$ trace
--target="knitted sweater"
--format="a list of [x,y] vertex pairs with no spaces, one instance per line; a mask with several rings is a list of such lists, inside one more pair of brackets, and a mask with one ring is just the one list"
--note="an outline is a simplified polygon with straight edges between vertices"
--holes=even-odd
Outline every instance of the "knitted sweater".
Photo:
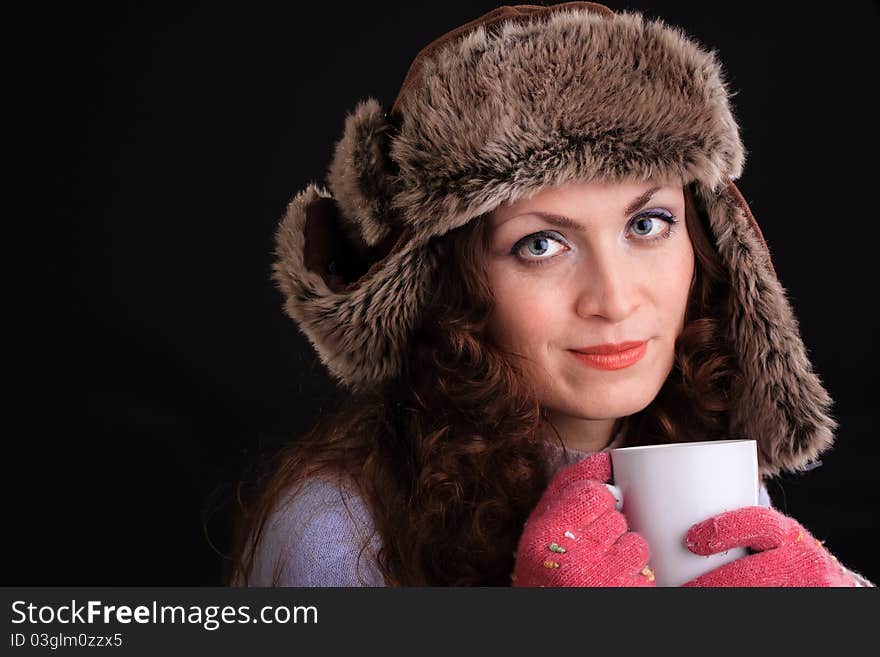
[[[361,497],[348,487],[316,476],[307,481],[297,496],[285,496],[268,519],[258,546],[249,583],[250,586],[272,586],[274,573],[278,572],[278,586],[313,587],[386,586],[377,565],[376,556],[381,544],[378,532],[374,532],[371,516]],[[550,477],[563,467],[587,457],[591,452],[563,448],[548,443],[548,473]],[[770,507],[771,501],[765,487],[760,485],[759,505]],[[875,586],[859,574],[849,571],[864,586]],[[619,446],[622,438],[619,434],[603,451]],[[359,558],[360,547],[368,536],[373,537]]]

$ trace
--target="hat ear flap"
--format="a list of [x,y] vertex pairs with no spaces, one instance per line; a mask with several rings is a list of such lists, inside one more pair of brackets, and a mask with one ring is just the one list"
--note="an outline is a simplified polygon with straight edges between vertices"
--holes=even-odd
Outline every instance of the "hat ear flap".
[[746,202],[731,179],[726,178],[726,188],[713,192],[701,187],[696,188],[704,205],[719,255],[728,268],[734,309],[727,329],[745,381],[742,393],[735,401],[731,410],[732,435],[756,439],[762,476],[775,476],[782,470],[793,471],[802,470],[832,445],[838,424],[831,414],[833,402],[810,362],[787,293],[778,278],[762,233]]
[[343,135],[336,145],[333,159],[328,172],[328,185],[341,210],[345,230],[352,243],[364,251],[366,247],[374,247],[385,239],[395,222],[391,214],[390,205],[397,168],[389,156],[390,141],[394,129],[377,100],[369,98],[360,102],[354,111],[347,116]]

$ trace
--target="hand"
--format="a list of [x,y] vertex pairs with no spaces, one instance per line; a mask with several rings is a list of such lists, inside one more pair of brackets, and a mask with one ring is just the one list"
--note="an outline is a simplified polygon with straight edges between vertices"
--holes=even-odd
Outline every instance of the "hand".
[[611,479],[610,458],[608,452],[600,452],[562,470],[553,478],[527,521],[519,542],[512,582],[514,586],[547,586],[551,587],[574,586],[620,586],[655,587],[653,572],[647,567],[649,547],[644,538],[628,529],[626,518],[615,507],[615,498],[603,484]]
[[749,506],[724,513],[692,526],[685,537],[686,546],[697,555],[708,555],[738,547],[746,547],[756,552],[719,567],[686,583],[684,587],[846,587],[857,586],[856,582],[830,553],[798,522],[774,509],[760,506]]

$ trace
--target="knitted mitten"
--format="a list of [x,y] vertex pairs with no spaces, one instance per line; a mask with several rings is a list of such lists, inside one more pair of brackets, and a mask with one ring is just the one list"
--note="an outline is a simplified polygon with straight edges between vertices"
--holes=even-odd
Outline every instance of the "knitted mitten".
[[798,522],[774,509],[760,506],[750,506],[723,513],[692,526],[685,537],[686,546],[694,553],[705,556],[737,547],[749,547],[754,553],[723,565],[686,583],[685,587],[850,587],[858,585],[856,581],[838,561]]
[[653,574],[647,566],[649,548],[644,538],[628,529],[626,518],[615,507],[615,498],[603,484],[611,479],[610,457],[607,452],[600,452],[562,470],[553,478],[526,523],[518,545],[512,582],[514,586],[590,586],[655,586]]

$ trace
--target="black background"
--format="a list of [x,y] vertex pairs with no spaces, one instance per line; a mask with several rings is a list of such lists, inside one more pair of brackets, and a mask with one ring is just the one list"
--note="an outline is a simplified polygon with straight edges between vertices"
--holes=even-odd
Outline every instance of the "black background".
[[[83,3],[49,4],[30,1],[4,17],[6,136],[4,231],[6,380],[4,585],[186,585],[219,584],[233,481],[259,450],[269,449],[304,429],[339,394],[296,326],[281,312],[281,297],[269,280],[273,230],[289,198],[309,182],[322,182],[347,112],[369,95],[389,109],[414,54],[435,37],[498,6],[491,2],[394,3]],[[831,4],[743,2],[725,4],[669,2],[609,3],[609,7],[639,9],[677,25],[721,54],[748,152],[746,171],[738,183],[765,233],[776,269],[794,307],[811,360],[835,402],[839,438],[819,469],[769,483],[773,504],[801,521],[848,566],[878,581],[877,434],[871,413],[877,409],[876,219],[877,4],[862,2]]]

